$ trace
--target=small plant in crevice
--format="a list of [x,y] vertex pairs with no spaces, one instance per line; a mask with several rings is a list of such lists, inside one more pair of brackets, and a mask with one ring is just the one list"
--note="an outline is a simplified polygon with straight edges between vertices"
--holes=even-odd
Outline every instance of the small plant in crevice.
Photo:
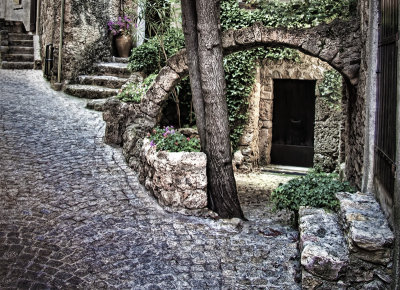
[[163,128],[154,128],[150,134],[149,132],[147,136],[150,140],[150,147],[156,147],[156,151],[181,152],[200,152],[200,139],[193,137],[194,138],[187,137],[181,133],[176,130],[173,126],[168,126]]
[[321,84],[318,87],[321,97],[328,102],[329,106],[338,110],[341,108],[342,90],[342,81],[343,83],[342,77],[338,71],[334,70],[329,70],[324,73],[324,77]]
[[152,84],[157,75],[155,74],[151,74],[142,82],[137,83],[133,82],[128,84],[122,89],[120,89],[118,93],[117,98],[124,102],[129,102],[140,103],[142,97],[147,91]]
[[271,199],[275,210],[287,209],[294,212],[297,218],[300,206],[308,206],[320,208],[324,208],[328,210],[337,211],[339,208],[339,203],[335,196],[335,193],[340,192],[355,192],[355,189],[347,182],[340,181],[337,174],[312,171],[307,174],[307,175],[291,180],[287,183],[279,186],[271,193]]

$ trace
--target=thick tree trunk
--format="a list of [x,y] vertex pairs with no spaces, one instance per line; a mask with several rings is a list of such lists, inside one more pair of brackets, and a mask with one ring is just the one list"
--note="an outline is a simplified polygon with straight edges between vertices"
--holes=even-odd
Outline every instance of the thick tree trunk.
[[206,139],[207,168],[208,188],[208,200],[209,208],[215,211],[223,218],[230,218],[235,217],[244,218],[237,195],[236,184],[233,171],[229,128],[228,121],[228,112],[226,100],[226,88],[223,61],[220,20],[220,4],[218,0],[196,0],[197,15],[198,45],[199,66],[201,81],[201,85],[204,101],[205,117]]
[[204,107],[203,97],[201,87],[201,82],[198,59],[198,41],[196,24],[197,22],[196,5],[195,0],[181,0],[182,18],[182,24],[185,37],[185,44],[187,53],[189,72],[192,95],[192,100],[196,118],[196,123],[200,138],[202,150],[204,151],[206,147]]

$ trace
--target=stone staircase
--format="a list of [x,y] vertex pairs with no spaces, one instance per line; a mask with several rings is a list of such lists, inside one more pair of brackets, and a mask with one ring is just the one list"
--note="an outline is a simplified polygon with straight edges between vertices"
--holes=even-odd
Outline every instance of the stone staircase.
[[1,33],[1,61],[0,68],[5,69],[34,69],[34,58],[33,35],[25,33],[8,33],[8,31],[3,30]]
[[340,210],[338,214],[327,212],[322,209],[304,207],[299,210],[300,245],[302,272],[302,289],[390,289],[391,277],[392,253],[394,241],[394,236],[378,203],[372,195],[360,193],[337,193],[336,196],[340,203]]
[[92,75],[79,75],[77,84],[68,84],[65,89],[65,93],[78,97],[90,99],[103,99],[117,95],[118,91],[128,80],[131,74],[127,68],[128,58],[123,58],[111,57],[102,62],[94,65],[95,73]]

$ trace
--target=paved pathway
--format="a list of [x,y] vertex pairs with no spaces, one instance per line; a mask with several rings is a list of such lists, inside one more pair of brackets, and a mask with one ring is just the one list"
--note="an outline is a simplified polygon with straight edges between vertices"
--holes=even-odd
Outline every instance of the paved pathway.
[[285,218],[279,214],[274,215],[264,208],[265,196],[257,194],[258,201],[249,197],[249,192],[242,197],[246,214],[251,220],[240,224],[164,212],[138,183],[136,174],[127,167],[119,150],[103,144],[102,140],[104,125],[100,113],[83,109],[86,102],[51,90],[38,71],[0,71],[0,289],[69,289],[73,288],[88,289],[246,289],[255,288],[278,289],[300,289],[299,285],[295,282],[298,271],[297,233],[288,226]]

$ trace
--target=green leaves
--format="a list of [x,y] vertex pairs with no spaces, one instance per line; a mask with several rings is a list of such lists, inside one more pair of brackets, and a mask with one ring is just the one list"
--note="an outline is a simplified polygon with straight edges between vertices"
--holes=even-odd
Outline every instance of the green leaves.
[[176,131],[173,126],[168,126],[163,128],[157,128],[153,129],[152,134],[148,133],[148,137],[151,141],[150,146],[156,146],[156,151],[181,152],[200,152],[200,140],[197,138],[190,138]]
[[128,102],[140,103],[141,99],[141,98],[146,92],[153,82],[157,75],[156,74],[152,74],[147,77],[143,82],[144,83],[130,83],[118,92],[117,98],[121,100],[121,101]]
[[184,38],[183,34],[181,30],[170,28],[165,34],[161,35],[157,35],[150,39],[140,46],[132,49],[132,53],[129,60],[128,69],[132,71],[141,71],[147,74],[155,73],[159,70],[164,66],[166,61],[166,57],[170,57],[184,47]]
[[338,71],[334,70],[329,70],[331,71],[326,71],[324,74],[324,78],[322,82],[318,87],[321,97],[325,99],[329,104],[330,106],[339,110],[341,104],[340,100],[342,99],[342,77]]
[[354,188],[352,188],[348,182],[341,182],[336,174],[331,174],[313,171],[312,171],[305,176],[291,180],[287,183],[276,188],[271,194],[271,199],[274,204],[275,209],[279,210],[284,209],[288,209],[292,211],[298,212],[300,206],[310,206],[320,208],[324,208],[335,211],[338,210],[339,203],[334,194],[338,192],[355,192]]
[[262,22],[265,26],[276,27],[281,26],[291,28],[305,28],[318,25],[324,22],[328,23],[336,18],[347,19],[354,15],[356,11],[356,0],[311,0],[307,1],[293,0],[288,2],[284,2],[275,0],[268,0],[260,1],[260,8],[252,11],[240,9],[237,0],[223,0],[221,3],[221,21],[223,29],[237,29],[250,26],[255,22]]

